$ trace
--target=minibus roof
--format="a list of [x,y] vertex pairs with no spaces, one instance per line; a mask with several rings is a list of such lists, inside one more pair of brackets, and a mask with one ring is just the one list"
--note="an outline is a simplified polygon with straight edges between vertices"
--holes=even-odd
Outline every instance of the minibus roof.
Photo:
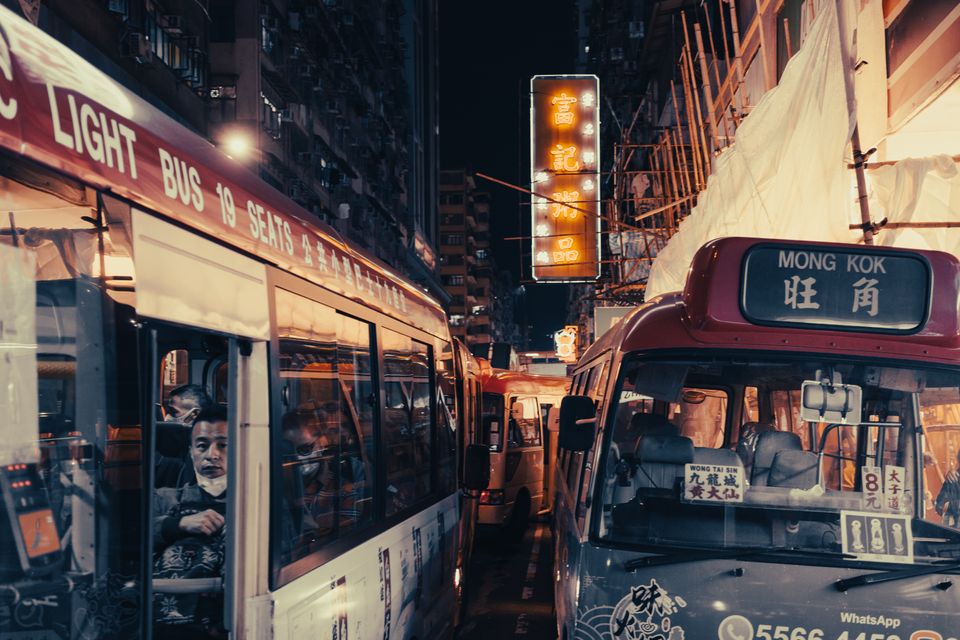
[[489,368],[483,370],[481,380],[482,392],[487,393],[504,394],[521,393],[535,395],[566,395],[570,382],[570,378],[535,374],[518,371]]
[[[588,362],[610,348],[626,352],[665,349],[754,349],[836,353],[929,361],[956,364],[960,355],[960,324],[958,320],[958,295],[960,291],[960,261],[945,252],[793,241],[776,241],[752,238],[724,238],[704,245],[694,257],[683,292],[663,295],[638,307],[588,349],[580,362]],[[872,286],[872,297],[860,296],[853,303],[856,288],[861,291]],[[806,298],[801,295],[806,286],[815,291]],[[809,309],[792,309],[787,302]],[[874,308],[864,307],[870,301],[877,302]]]

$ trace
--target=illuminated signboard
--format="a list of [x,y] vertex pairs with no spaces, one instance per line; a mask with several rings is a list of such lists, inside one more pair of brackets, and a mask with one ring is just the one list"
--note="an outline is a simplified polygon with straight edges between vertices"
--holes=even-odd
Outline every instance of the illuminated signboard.
[[745,318],[758,324],[800,326],[902,333],[916,332],[925,324],[929,308],[931,275],[927,261],[920,254],[815,246],[763,244],[750,249],[745,257],[742,274],[741,307]]
[[557,76],[534,76],[531,81],[531,183],[532,277],[540,281],[580,281],[595,280],[599,275],[600,201],[599,144],[599,79],[593,75],[561,75]]
[[578,355],[578,341],[579,329],[577,325],[567,325],[564,329],[557,331],[554,335],[556,356],[562,361],[569,363],[576,362]]

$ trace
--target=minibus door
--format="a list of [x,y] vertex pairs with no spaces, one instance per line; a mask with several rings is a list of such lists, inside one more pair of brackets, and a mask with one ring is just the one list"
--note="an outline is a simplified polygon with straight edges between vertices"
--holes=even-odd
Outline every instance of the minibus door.
[[[226,637],[234,626],[232,569],[238,528],[234,526],[240,465],[234,444],[238,442],[238,392],[240,361],[251,352],[251,342],[207,332],[147,320],[150,369],[150,437],[144,439],[149,448],[149,491],[144,526],[148,548],[144,550],[144,572],[153,579],[146,581],[147,638]],[[199,408],[196,393],[200,389],[206,396]]]

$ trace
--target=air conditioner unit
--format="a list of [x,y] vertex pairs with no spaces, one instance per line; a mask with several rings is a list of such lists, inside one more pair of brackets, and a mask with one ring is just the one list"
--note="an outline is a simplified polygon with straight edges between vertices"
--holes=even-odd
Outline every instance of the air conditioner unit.
[[628,73],[632,73],[638,71],[638,66],[637,62],[632,60],[624,61],[623,68],[624,72]]
[[126,17],[129,13],[129,0],[108,0],[107,5],[107,10],[112,13],[120,14]]
[[317,71],[316,66],[312,64],[303,64],[298,66],[298,74],[302,77],[311,77],[316,75]]
[[335,114],[340,114],[340,108],[339,103],[335,100],[331,100],[327,102],[326,108],[328,113]]
[[172,34],[177,35],[181,34],[183,29],[184,23],[183,16],[174,14],[163,15],[163,21],[166,25],[166,30]]
[[344,25],[351,26],[354,24],[354,17],[353,13],[349,12],[345,12],[342,16],[342,21]]
[[634,39],[643,38],[645,35],[645,25],[643,21],[632,21],[628,23],[628,30],[629,38]]
[[236,85],[221,85],[215,88],[218,89],[220,94],[220,98],[225,99],[237,99],[237,89]]
[[624,56],[624,50],[620,47],[614,47],[609,50],[609,57],[610,61],[614,62],[623,60]]
[[349,203],[343,202],[338,204],[336,212],[336,217],[339,219],[348,219],[350,216],[350,207]]
[[143,64],[152,60],[154,53],[150,42],[145,34],[133,32],[126,35],[123,41],[122,52],[124,56],[132,58],[139,63]]

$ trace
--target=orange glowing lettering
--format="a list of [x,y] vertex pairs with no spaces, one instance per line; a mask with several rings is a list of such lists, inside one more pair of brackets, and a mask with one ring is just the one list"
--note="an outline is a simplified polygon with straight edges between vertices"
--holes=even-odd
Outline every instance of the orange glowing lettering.
[[577,156],[578,150],[577,145],[570,145],[565,147],[561,144],[556,144],[554,148],[550,151],[552,158],[551,166],[554,171],[573,172],[579,171],[580,167],[580,163]]
[[553,193],[552,197],[555,202],[551,202],[551,214],[554,219],[576,220],[578,214],[577,210],[563,203],[578,203],[580,195],[578,191],[563,191]]
[[571,110],[571,106],[577,102],[577,98],[567,95],[564,91],[560,95],[552,98],[551,104],[556,105],[557,108],[554,114],[554,124],[558,126],[569,125],[574,124],[574,119],[575,113]]

